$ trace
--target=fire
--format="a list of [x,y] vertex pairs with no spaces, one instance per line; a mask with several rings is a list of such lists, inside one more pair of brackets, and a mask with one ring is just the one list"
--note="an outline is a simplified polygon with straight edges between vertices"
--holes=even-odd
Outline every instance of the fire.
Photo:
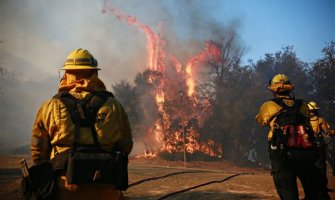
[[175,56],[171,55],[170,54],[170,59],[173,64],[174,65],[176,70],[178,73],[182,72],[182,64],[177,60]]
[[[169,58],[171,63],[174,68],[170,70],[166,70],[165,61],[165,53],[164,48],[167,44],[163,38],[163,23],[159,23],[157,27],[157,33],[147,25],[140,22],[136,17],[125,14],[113,7],[108,5],[108,1],[106,1],[104,6],[103,13],[112,13],[118,20],[126,22],[128,25],[138,27],[146,36],[147,58],[147,69],[159,72],[163,75],[158,82],[156,77],[153,74],[147,77],[148,83],[155,84],[154,97],[160,117],[153,123],[147,133],[147,137],[145,141],[146,150],[142,156],[147,157],[152,157],[157,156],[157,152],[180,152],[185,151],[189,153],[193,153],[199,151],[211,156],[217,156],[220,151],[220,147],[213,141],[209,140],[205,141],[201,141],[199,133],[196,128],[189,125],[192,120],[199,122],[204,121],[204,110],[199,110],[199,107],[208,108],[210,102],[203,102],[198,99],[195,94],[195,73],[194,69],[197,64],[206,62],[209,58],[219,60],[221,55],[220,49],[212,42],[206,42],[203,50],[198,54],[189,59],[183,70],[183,66],[174,55],[170,54]],[[181,106],[175,113],[167,112],[164,107],[165,103],[171,101],[171,98],[181,98],[179,103]],[[178,123],[181,127],[173,131],[165,129],[174,125],[173,121]],[[186,95],[180,96],[180,92],[184,93],[184,89]],[[176,73],[171,75],[169,71],[173,71]],[[204,106],[198,106],[202,103],[208,105]],[[180,82],[176,83],[172,80],[179,80]],[[173,78],[168,80],[169,75]]]
[[108,1],[106,1],[104,6],[103,13],[110,12],[116,16],[120,21],[124,21],[128,23],[130,25],[136,26],[137,27],[145,33],[147,40],[147,46],[146,44],[148,54],[147,59],[147,65],[148,69],[160,71],[164,70],[163,69],[163,63],[162,63],[165,56],[164,51],[163,53],[162,49],[165,45],[165,41],[161,39],[162,28],[162,24],[160,23],[158,27],[158,34],[155,33],[149,26],[139,22],[137,18],[133,16],[127,15],[123,13],[119,10],[118,9],[113,7],[109,7],[106,2]]
[[187,83],[188,87],[188,96],[192,96],[194,94],[195,88],[195,84],[193,72],[193,68],[196,64],[204,62],[208,59],[213,58],[216,60],[220,60],[221,54],[221,50],[212,42],[208,41],[205,43],[205,47],[204,50],[197,55],[191,58],[188,62],[186,66]]

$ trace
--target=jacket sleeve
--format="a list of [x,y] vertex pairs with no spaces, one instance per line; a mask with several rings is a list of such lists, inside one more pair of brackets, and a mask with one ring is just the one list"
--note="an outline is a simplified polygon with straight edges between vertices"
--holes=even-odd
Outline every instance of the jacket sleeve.
[[31,156],[32,160],[35,164],[40,162],[44,160],[49,160],[50,158],[51,145],[48,130],[48,126],[49,126],[48,122],[51,116],[51,108],[50,106],[51,102],[50,100],[46,102],[45,102],[37,112],[35,120],[32,131],[31,144]]
[[329,124],[325,119],[321,118],[320,119],[320,124],[319,124],[321,131],[325,134],[330,135],[334,135],[334,132],[331,128]]
[[267,120],[266,122],[267,115],[265,110],[266,110],[264,103],[263,106],[262,104],[259,110],[259,112],[256,116],[256,118],[255,118],[257,123],[261,126],[266,126],[267,124]]
[[130,153],[133,147],[133,143],[131,130],[130,125],[127,114],[124,109],[122,105],[120,103],[119,105],[120,111],[120,115],[121,121],[120,121],[123,134],[123,136],[121,140],[119,142],[119,146],[120,146],[124,149],[122,150],[128,154],[130,154]]
[[263,103],[260,108],[259,112],[255,118],[257,123],[261,126],[266,126],[270,125],[271,120],[272,120],[274,115],[280,111],[281,107],[274,103],[275,102],[269,101],[264,103]]

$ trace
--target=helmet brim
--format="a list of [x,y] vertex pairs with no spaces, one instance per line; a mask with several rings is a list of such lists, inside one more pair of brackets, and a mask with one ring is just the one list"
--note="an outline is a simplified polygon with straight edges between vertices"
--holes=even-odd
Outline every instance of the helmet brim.
[[100,68],[96,67],[89,66],[83,65],[68,65],[64,66],[60,69],[63,70],[88,70],[86,69],[93,70],[101,70]]

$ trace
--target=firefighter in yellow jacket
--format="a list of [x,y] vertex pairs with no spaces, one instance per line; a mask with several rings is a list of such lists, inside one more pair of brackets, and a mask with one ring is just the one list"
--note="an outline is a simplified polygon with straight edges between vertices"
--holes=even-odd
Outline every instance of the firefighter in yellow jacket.
[[327,157],[327,145],[325,141],[325,137],[333,136],[334,134],[334,130],[332,130],[329,124],[319,113],[319,107],[317,103],[313,101],[312,101],[308,103],[308,105],[310,112],[310,121],[313,131],[315,135],[319,151],[319,157],[316,163],[316,165],[321,171],[325,176],[325,180],[327,181],[327,175],[326,171],[327,167],[326,163]]
[[[271,171],[277,192],[281,199],[286,200],[290,199],[298,200],[299,198],[296,179],[299,178],[303,186],[305,193],[305,199],[330,199],[325,185],[322,185],[323,181],[319,171],[314,164],[317,157],[316,151],[312,148],[305,150],[298,149],[293,148],[289,150],[281,148],[286,145],[273,145],[277,143],[278,137],[274,135],[275,131],[284,129],[278,126],[277,119],[280,113],[287,107],[292,107],[296,106],[298,101],[292,97],[291,92],[294,88],[294,86],[286,75],[282,74],[276,74],[269,83],[268,89],[273,92],[274,97],[275,98],[262,104],[256,118],[257,123],[262,126],[268,126],[269,128],[268,138],[270,159],[271,163]],[[300,101],[299,107],[295,109],[303,116],[308,120],[309,114],[308,104],[303,101]]]
[[[73,142],[75,137],[76,127],[73,121],[69,110],[59,98],[51,98],[42,105],[37,113],[32,132],[31,147],[31,155],[34,163],[38,163],[42,161],[49,161],[54,159],[55,155],[70,151],[73,146]],[[98,77],[98,64],[95,58],[91,55],[89,51],[82,49],[77,49],[69,54],[62,69],[66,71],[58,87],[59,92],[67,92],[77,99],[82,99],[86,98],[94,92],[106,92],[106,88],[104,84]],[[126,114],[121,104],[114,97],[108,97],[97,112],[96,116],[97,120],[94,124],[96,134],[100,147],[107,151],[111,151],[117,144],[121,151],[126,152],[127,156],[131,152],[133,145],[132,137],[129,122]],[[106,184],[69,184],[63,173],[58,179],[59,190],[58,190],[57,199],[123,199],[122,191],[115,189],[114,185]],[[94,140],[91,133],[91,129],[87,127],[80,127],[80,135],[77,141],[81,144],[92,144]]]

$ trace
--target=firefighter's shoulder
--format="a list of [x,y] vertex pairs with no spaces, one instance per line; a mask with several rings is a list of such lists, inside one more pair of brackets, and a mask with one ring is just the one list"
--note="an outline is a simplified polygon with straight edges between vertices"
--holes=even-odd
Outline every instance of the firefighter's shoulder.
[[265,102],[261,105],[260,110],[261,112],[262,110],[265,111],[265,110],[268,111],[279,111],[281,108],[281,106],[277,104],[277,103],[272,100],[270,100]]

